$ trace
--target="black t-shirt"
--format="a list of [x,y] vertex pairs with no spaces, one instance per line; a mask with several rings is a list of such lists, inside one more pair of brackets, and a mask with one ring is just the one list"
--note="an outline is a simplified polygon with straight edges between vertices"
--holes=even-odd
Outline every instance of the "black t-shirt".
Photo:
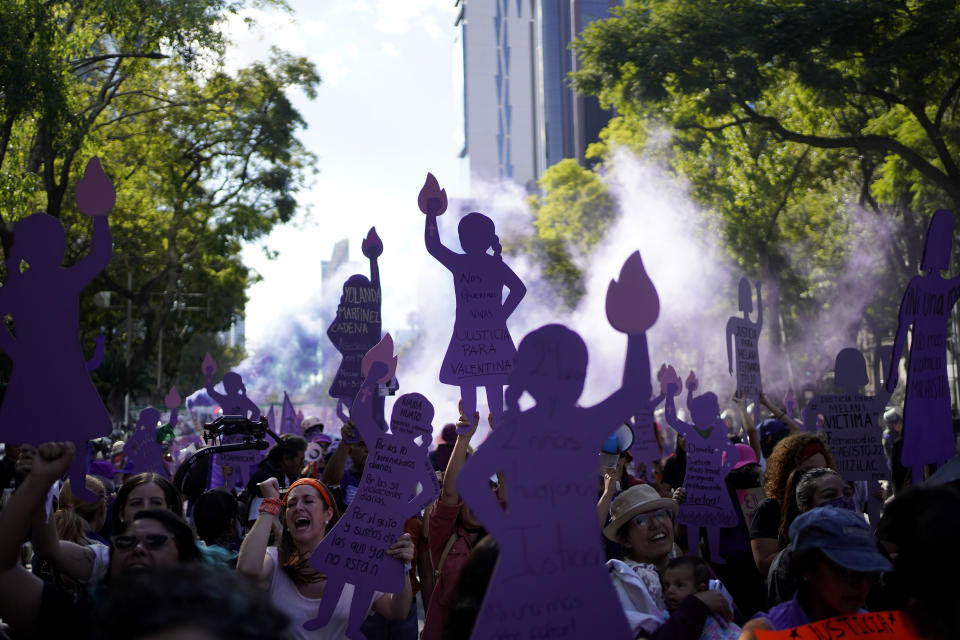
[[758,538],[768,538],[779,539],[779,531],[781,515],[781,506],[779,502],[772,498],[765,498],[758,505],[753,515],[749,530],[751,540]]
[[663,482],[670,485],[671,489],[676,489],[683,486],[685,475],[687,459],[686,453],[683,449],[678,449],[675,454],[670,456],[664,464],[663,471]]

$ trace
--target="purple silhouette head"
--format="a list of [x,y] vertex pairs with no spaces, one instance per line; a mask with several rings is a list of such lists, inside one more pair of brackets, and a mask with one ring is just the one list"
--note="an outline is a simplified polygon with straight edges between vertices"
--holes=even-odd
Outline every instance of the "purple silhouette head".
[[949,268],[954,226],[952,211],[941,209],[934,213],[929,224],[924,252],[921,264],[921,271],[933,271],[938,273]]
[[687,402],[687,406],[690,411],[694,424],[702,427],[719,425],[723,422],[719,415],[720,412],[718,399],[715,393],[711,392],[706,392],[698,396],[689,398]]
[[499,257],[501,249],[493,221],[484,214],[477,212],[471,212],[461,219],[458,226],[458,230],[461,246],[466,254],[482,254],[492,247],[495,255]]
[[869,382],[865,358],[857,348],[844,348],[837,354],[835,362],[835,376],[834,383],[836,388],[845,390],[852,393]]
[[747,278],[744,277],[740,279],[738,287],[738,302],[739,310],[750,314],[753,310],[752,299],[752,291],[750,283]]
[[7,260],[8,269],[11,274],[19,273],[21,260],[27,262],[31,268],[47,270],[58,266],[63,262],[66,240],[65,229],[59,219],[44,213],[36,213],[18,222],[15,228],[13,246]]
[[417,393],[408,393],[399,397],[394,404],[392,411],[390,423],[391,430],[394,435],[403,436],[409,439],[413,439],[419,436],[423,439],[423,446],[428,446],[432,439],[432,420],[434,416],[434,408],[424,395]]
[[222,383],[225,391],[228,395],[235,395],[242,389],[243,385],[241,376],[235,372],[230,371],[230,372],[225,373],[222,379]]
[[136,426],[139,428],[155,428],[161,420],[161,415],[159,410],[153,407],[147,407],[140,412]]
[[506,392],[507,405],[513,410],[517,409],[520,396],[526,390],[538,403],[552,399],[560,400],[562,404],[572,406],[581,395],[585,380],[588,357],[586,345],[577,333],[560,324],[551,324],[532,331],[524,337],[519,346],[514,370],[509,379],[509,386]]

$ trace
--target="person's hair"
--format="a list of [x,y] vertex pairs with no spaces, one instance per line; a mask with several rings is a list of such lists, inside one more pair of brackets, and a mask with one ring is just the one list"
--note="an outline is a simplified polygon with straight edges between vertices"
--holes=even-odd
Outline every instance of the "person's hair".
[[784,504],[786,487],[790,474],[807,458],[818,453],[823,454],[826,460],[826,466],[834,470],[836,465],[832,454],[820,434],[807,432],[790,435],[777,444],[767,461],[765,488],[766,495],[780,503]]
[[295,457],[301,452],[305,452],[308,444],[305,438],[299,435],[293,434],[283,434],[280,439],[268,452],[266,457],[269,463],[275,466],[280,464],[284,457]]
[[121,516],[132,491],[141,485],[152,484],[159,486],[164,494],[168,509],[179,517],[183,513],[182,498],[179,492],[173,484],[161,475],[153,472],[145,472],[133,476],[126,480],[118,491],[112,508],[111,521],[111,533],[119,533],[124,527]]
[[820,480],[825,476],[832,475],[842,479],[840,475],[836,470],[824,467],[805,470],[795,469],[790,475],[786,486],[779,530],[780,536],[783,540],[789,539],[789,527],[797,516],[801,513],[809,510],[812,506],[812,502]]
[[819,549],[814,548],[797,551],[793,551],[789,560],[789,572],[795,578],[799,589],[807,588],[808,583],[801,579],[802,574],[809,569],[813,569],[821,562],[828,561],[824,553]]
[[708,564],[701,558],[694,556],[681,556],[670,559],[666,567],[667,570],[688,567],[692,570],[694,585],[709,585],[710,578],[713,578],[713,573]]
[[94,615],[95,639],[102,640],[126,639],[137,640],[162,632],[182,632],[188,629],[198,629],[219,640],[281,640],[287,638],[288,616],[274,607],[267,595],[234,571],[201,564],[159,568],[150,572],[148,580],[139,572],[118,577],[104,598],[99,601]]
[[192,530],[183,518],[167,510],[161,509],[150,509],[137,512],[131,522],[126,525],[124,531],[130,527],[135,522],[139,520],[153,520],[161,524],[173,537],[178,551],[179,563],[183,564],[201,561],[202,553],[197,544]]
[[[309,566],[310,557],[300,554],[286,525],[286,499],[279,514],[282,530],[278,546],[278,561],[283,570],[295,584],[300,585],[316,582],[326,577]],[[335,500],[331,499],[329,503],[323,493],[318,491],[314,489],[326,508],[332,509],[333,515],[330,521],[326,526],[326,533],[329,533],[339,518],[340,513]],[[326,496],[332,496],[330,489],[321,483],[326,490]]]
[[454,640],[470,637],[478,614],[486,593],[499,553],[497,542],[488,534],[476,543],[464,564],[450,600],[449,612],[443,635],[444,640]]
[[957,605],[955,580],[960,573],[960,549],[957,545],[957,534],[960,529],[960,492],[950,486],[924,486],[910,487],[888,504],[878,526],[878,535],[881,540],[895,544],[898,548],[892,574],[885,574],[884,580],[890,587],[898,609],[907,611],[920,636],[932,640],[946,640],[960,637],[960,609]]
[[82,545],[88,545],[91,541],[87,534],[94,520],[106,507],[105,502],[106,492],[103,483],[93,475],[86,475],[85,485],[88,490],[99,496],[97,502],[88,502],[78,499],[71,489],[69,479],[64,483],[59,494],[59,507],[54,515],[55,525],[59,539]]
[[231,493],[222,488],[216,488],[204,492],[194,501],[192,516],[198,537],[209,545],[215,544],[230,528],[234,521],[238,516],[238,501]]

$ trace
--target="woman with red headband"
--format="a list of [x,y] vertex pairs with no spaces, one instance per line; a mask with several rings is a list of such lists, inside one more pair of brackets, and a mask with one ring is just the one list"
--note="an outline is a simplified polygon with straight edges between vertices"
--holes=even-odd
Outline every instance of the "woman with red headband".
[[[258,485],[264,498],[256,521],[242,543],[237,565],[238,572],[254,580],[259,588],[269,592],[272,603],[292,619],[291,632],[294,638],[324,639],[344,638],[346,634],[354,591],[352,585],[345,584],[330,621],[324,628],[310,631],[304,629],[303,623],[315,617],[326,586],[326,577],[311,568],[307,561],[340,515],[325,485],[311,478],[304,478],[294,482],[281,500],[277,479],[271,478]],[[407,576],[402,592],[395,594],[376,593],[371,605],[379,614],[392,619],[405,619],[412,603],[411,585]],[[397,539],[385,553],[409,563],[413,556],[413,543],[407,533]],[[278,519],[283,530],[277,547],[267,547],[270,533]]]

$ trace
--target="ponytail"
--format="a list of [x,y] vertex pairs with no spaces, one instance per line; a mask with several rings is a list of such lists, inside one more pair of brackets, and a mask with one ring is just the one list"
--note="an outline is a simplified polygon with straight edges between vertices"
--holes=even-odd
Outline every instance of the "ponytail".
[[493,234],[493,240],[491,244],[495,257],[502,261],[502,247],[499,240],[498,236],[495,234]]

